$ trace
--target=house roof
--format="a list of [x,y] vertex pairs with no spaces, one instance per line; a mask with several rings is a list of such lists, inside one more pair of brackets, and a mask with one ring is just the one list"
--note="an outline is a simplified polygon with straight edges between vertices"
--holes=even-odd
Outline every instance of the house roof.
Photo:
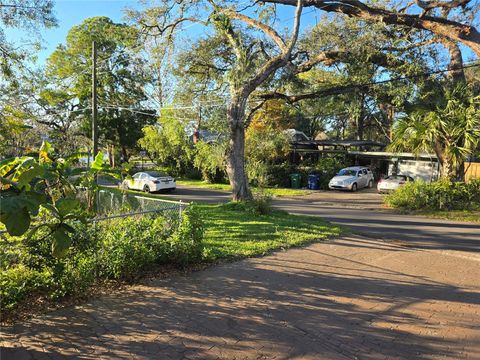
[[370,140],[315,140],[315,144],[322,146],[341,146],[345,147],[364,146],[372,146],[385,147],[386,145],[382,143]]

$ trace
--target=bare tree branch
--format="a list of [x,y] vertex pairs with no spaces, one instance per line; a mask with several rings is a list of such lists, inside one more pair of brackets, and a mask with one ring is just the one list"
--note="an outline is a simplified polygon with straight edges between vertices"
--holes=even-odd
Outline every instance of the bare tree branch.
[[287,46],[284,41],[278,33],[274,29],[267,25],[261,22],[239,13],[230,9],[222,9],[221,11],[230,17],[235,19],[240,20],[245,23],[262,31],[272,39],[282,52],[287,52]]
[[245,124],[245,128],[247,128],[249,126],[254,115],[259,109],[263,107],[267,100],[265,99],[263,99],[255,106],[251,109],[246,117]]
[[[368,21],[381,22],[392,25],[399,25],[432,32],[432,33],[449,39],[453,41],[460,42],[469,47],[480,57],[480,32],[473,26],[450,20],[444,17],[410,14],[388,10],[381,8],[368,5],[358,0],[305,0],[304,6],[307,7],[311,6],[327,12],[334,12],[344,14],[348,16],[361,18]],[[263,2],[270,3],[290,5],[295,5],[295,0],[266,0]],[[454,1],[459,6],[463,6],[464,1]],[[441,1],[441,4],[445,3],[445,6],[453,1]]]

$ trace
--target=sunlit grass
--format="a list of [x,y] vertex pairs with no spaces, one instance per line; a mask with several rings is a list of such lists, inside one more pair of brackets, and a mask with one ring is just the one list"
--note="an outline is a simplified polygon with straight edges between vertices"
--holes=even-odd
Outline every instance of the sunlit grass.
[[455,211],[421,211],[415,212],[415,214],[431,218],[435,218],[442,219],[457,221],[471,222],[480,223],[480,211],[463,211],[459,210]]
[[314,217],[291,215],[277,210],[268,215],[259,215],[251,213],[239,207],[233,207],[228,204],[223,205],[199,205],[204,214],[205,228],[205,236],[204,240],[205,248],[205,260],[210,261],[225,258],[245,257],[264,254],[276,249],[283,249],[315,241],[323,240],[330,237],[338,236],[342,231],[341,227],[329,223],[318,217]]
[[[255,193],[262,192],[270,195],[276,197],[302,196],[312,193],[312,191],[303,189],[277,188],[263,188],[261,189],[253,187],[252,190]],[[205,181],[199,180],[177,180],[177,185],[189,186],[194,187],[216,190],[230,191],[231,189],[230,185],[228,184],[209,183]]]

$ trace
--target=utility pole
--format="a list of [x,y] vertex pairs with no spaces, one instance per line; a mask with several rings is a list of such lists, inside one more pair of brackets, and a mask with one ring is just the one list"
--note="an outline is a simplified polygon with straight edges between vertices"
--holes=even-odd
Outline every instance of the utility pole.
[[97,113],[97,90],[96,81],[97,83],[96,74],[96,64],[97,52],[96,45],[95,41],[92,41],[92,131],[93,153],[93,157],[94,159],[98,152],[98,136]]

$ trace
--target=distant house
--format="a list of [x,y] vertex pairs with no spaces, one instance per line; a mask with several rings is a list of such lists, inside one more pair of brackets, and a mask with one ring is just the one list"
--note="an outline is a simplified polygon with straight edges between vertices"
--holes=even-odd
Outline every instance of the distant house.
[[351,165],[358,165],[370,167],[374,173],[376,179],[385,176],[396,174],[406,175],[429,182],[438,179],[439,175],[439,164],[435,154],[423,154],[417,155],[410,153],[395,153],[385,151],[386,145],[375,141],[367,140],[334,140],[326,139],[324,134],[318,137],[314,140],[310,139],[303,133],[290,128],[289,131],[293,138],[291,142],[292,152],[291,161],[297,163],[307,158],[318,158],[322,156],[335,154],[338,156],[343,156],[344,160]]
[[379,174],[376,176],[399,174],[411,176],[415,179],[421,179],[427,182],[436,181],[440,175],[440,167],[437,158],[434,154],[424,154],[416,155],[412,153],[398,153],[388,152],[352,151],[348,153],[349,158],[358,164],[372,167]]

